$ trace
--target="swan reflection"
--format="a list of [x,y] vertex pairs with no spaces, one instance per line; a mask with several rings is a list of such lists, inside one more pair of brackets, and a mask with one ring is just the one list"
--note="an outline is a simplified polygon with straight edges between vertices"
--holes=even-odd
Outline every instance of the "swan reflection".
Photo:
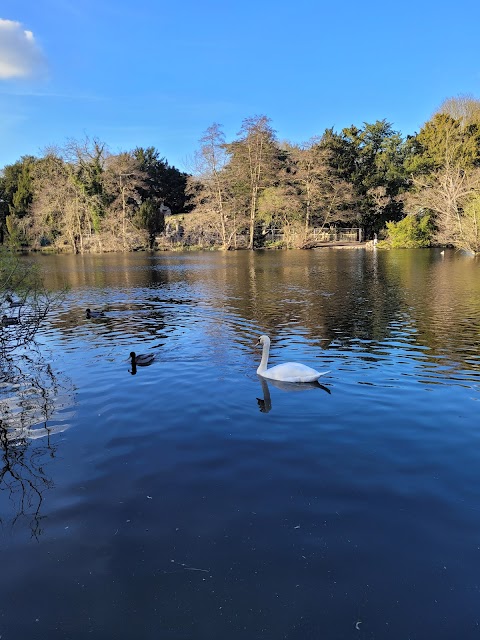
[[272,409],[272,405],[269,384],[286,392],[302,392],[314,389],[320,389],[331,395],[331,390],[317,381],[300,384],[296,383],[272,380],[267,380],[261,376],[258,375],[262,388],[263,398],[257,398],[257,402],[261,413],[268,413]]

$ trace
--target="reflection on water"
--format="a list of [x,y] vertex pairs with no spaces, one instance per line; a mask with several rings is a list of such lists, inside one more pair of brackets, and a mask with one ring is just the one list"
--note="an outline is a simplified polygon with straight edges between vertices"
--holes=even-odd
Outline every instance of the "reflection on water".
[[[480,398],[480,262],[450,251],[358,251],[311,251],[85,256],[37,256],[53,290],[69,285],[67,296],[49,315],[38,339],[51,355],[38,370],[40,382],[10,380],[3,396],[4,490],[0,492],[2,577],[0,581],[1,633],[3,637],[60,640],[146,638],[305,640],[357,637],[422,640],[478,637],[478,563],[480,436],[477,417]],[[321,385],[286,385],[258,377],[258,337],[266,332],[276,341],[270,364],[292,361],[331,372]],[[132,369],[127,354],[155,352],[155,363],[146,369]],[[86,319],[86,307],[105,310],[105,318]]]
[[272,404],[269,386],[269,384],[288,393],[297,393],[316,389],[331,394],[331,390],[326,386],[319,383],[318,381],[306,383],[292,383],[266,379],[261,376],[258,376],[262,388],[263,398],[257,398],[257,402],[261,413],[269,413],[272,408]]
[[382,342],[400,334],[421,351],[419,359],[437,362],[439,357],[458,361],[460,353],[476,358],[471,336],[478,318],[475,309],[479,306],[478,261],[452,252],[441,255],[436,251],[328,251],[193,254],[80,256],[45,256],[38,259],[47,272],[49,285],[55,288],[68,284],[72,289],[72,301],[57,321],[61,333],[78,328],[80,315],[85,311],[85,301],[80,308],[76,301],[79,292],[88,291],[87,306],[96,306],[106,310],[107,318],[95,321],[99,325],[92,334],[113,340],[136,333],[142,341],[146,333],[157,339],[162,330],[172,331],[172,323],[191,325],[208,319],[218,335],[222,335],[224,323],[239,330],[234,340],[244,342],[244,332],[256,331],[271,334],[276,344],[305,337],[321,349],[351,349],[382,354]]
[[[318,347],[382,349],[381,342],[400,332],[423,350],[421,358],[451,356],[454,361],[459,352],[473,352],[470,333],[478,319],[475,310],[480,303],[477,260],[450,251],[442,256],[438,251],[329,251],[258,252],[154,255],[148,254],[93,256],[45,256],[38,258],[48,274],[48,283],[54,288],[67,285],[75,291],[88,290],[91,304],[106,310],[108,318],[99,320],[105,333],[111,332],[113,339],[123,332],[156,335],[173,321],[181,323],[186,312],[188,322],[200,321],[215,310],[221,313],[217,320],[247,329],[253,323],[266,333],[274,334],[276,341],[304,332]],[[79,314],[85,310],[72,306],[58,319],[60,329],[71,329],[78,325]]]
[[8,515],[2,514],[0,521],[3,528],[9,522],[12,527],[15,525],[26,526],[31,530],[31,534],[36,538],[42,533],[41,522],[41,508],[45,491],[52,488],[53,484],[46,471],[49,457],[54,459],[57,447],[47,437],[46,444],[33,448],[30,442],[26,439],[15,441],[8,438],[8,432],[1,423],[0,428],[0,443],[2,459],[0,473],[0,490],[8,495],[10,504],[10,511]]
[[38,538],[41,532],[41,509],[44,491],[53,487],[47,471],[51,459],[55,457],[57,446],[53,436],[69,428],[72,418],[73,390],[70,382],[63,373],[55,373],[50,365],[36,350],[32,343],[28,353],[15,353],[15,359],[3,360],[2,381],[0,387],[0,446],[1,450],[0,491],[8,495],[8,515],[4,512],[1,519],[3,526],[9,520],[11,525],[24,524],[29,527],[34,537]]

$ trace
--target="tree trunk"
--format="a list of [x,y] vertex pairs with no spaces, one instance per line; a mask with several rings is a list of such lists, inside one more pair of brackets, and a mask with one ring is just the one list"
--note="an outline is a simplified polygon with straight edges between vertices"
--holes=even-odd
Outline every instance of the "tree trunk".
[[249,242],[248,249],[253,249],[254,243],[254,236],[256,213],[257,195],[258,189],[255,185],[252,191],[250,211],[250,221],[249,238]]

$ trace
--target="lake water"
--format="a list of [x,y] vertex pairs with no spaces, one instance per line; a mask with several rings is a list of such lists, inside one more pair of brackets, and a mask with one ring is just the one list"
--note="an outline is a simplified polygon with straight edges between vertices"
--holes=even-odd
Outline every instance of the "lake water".
[[[2,640],[113,639],[272,640],[403,639],[479,639],[480,633],[480,261],[451,251],[321,250],[311,251],[36,257],[53,292],[69,285],[65,298],[53,307],[38,337],[40,347],[14,388],[3,384],[0,396],[9,437],[4,436],[0,499],[0,636]],[[256,372],[262,352],[254,345],[262,332],[272,337],[270,365],[293,359],[330,373],[316,386],[281,388],[261,381]],[[132,373],[129,351],[156,353],[155,362]],[[103,318],[86,320],[86,307],[106,310]]]

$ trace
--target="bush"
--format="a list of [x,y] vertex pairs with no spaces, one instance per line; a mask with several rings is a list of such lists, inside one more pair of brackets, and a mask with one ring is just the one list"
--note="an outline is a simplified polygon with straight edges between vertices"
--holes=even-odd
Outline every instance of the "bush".
[[387,222],[387,236],[383,244],[392,248],[418,248],[431,246],[434,229],[430,215],[426,214],[421,216],[408,215],[398,222]]

